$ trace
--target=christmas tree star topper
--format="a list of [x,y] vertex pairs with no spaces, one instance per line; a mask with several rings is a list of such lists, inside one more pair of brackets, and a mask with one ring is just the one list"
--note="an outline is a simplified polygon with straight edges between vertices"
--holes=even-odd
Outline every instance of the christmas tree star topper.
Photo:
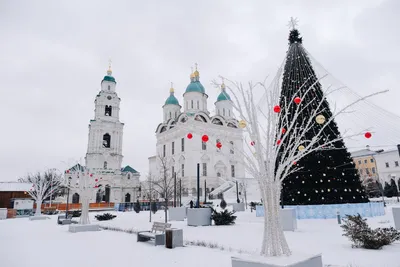
[[292,30],[296,29],[296,27],[298,23],[298,19],[296,18],[291,17],[289,23],[286,25],[288,26],[290,30]]

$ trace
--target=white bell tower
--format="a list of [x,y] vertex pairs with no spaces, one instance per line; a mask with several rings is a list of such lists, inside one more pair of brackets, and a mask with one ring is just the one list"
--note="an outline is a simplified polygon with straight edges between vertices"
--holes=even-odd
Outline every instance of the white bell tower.
[[116,93],[116,82],[114,77],[112,75],[111,64],[110,62],[109,68],[101,83],[101,90],[97,95],[95,101],[95,114],[94,119],[91,120],[89,126],[89,133],[87,153],[85,158],[86,162],[86,167],[94,171],[112,170],[116,170],[120,171],[123,157],[122,152],[123,130],[124,124],[119,121],[120,99]]

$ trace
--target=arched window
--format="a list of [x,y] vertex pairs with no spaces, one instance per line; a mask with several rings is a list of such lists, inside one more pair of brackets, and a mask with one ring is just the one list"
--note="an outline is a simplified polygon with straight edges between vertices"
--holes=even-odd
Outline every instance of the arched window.
[[128,192],[125,196],[125,202],[127,203],[131,202],[131,196]]
[[130,173],[128,173],[127,178],[128,179],[130,179],[131,178]]
[[169,113],[169,117],[171,120],[172,116],[172,113],[170,111]]
[[110,148],[111,138],[111,136],[107,133],[103,135],[103,147],[106,148]]
[[106,105],[105,108],[105,116],[112,116],[112,106]]
[[230,117],[231,115],[230,110],[228,110],[229,114]]
[[223,109],[223,116],[225,116],[225,109]]
[[201,109],[199,107],[199,101],[197,101],[197,109]]
[[112,89],[111,88],[109,84],[108,86],[108,90]]
[[[221,173],[219,172],[217,172],[217,177],[221,177]],[[211,189],[214,190],[214,189],[215,188]]]
[[107,169],[107,161],[104,161],[103,168],[106,169]]
[[191,107],[193,110],[193,100],[191,100]]
[[76,194],[73,194],[72,199],[72,203],[75,203],[73,204],[78,203],[79,203],[79,199],[80,197],[78,193],[74,193]]

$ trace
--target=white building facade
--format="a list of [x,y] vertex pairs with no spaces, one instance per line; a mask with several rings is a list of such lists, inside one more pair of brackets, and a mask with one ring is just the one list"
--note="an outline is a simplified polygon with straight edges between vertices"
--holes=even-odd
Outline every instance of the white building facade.
[[399,151],[398,149],[394,149],[392,150],[385,151],[375,154],[374,157],[376,161],[376,162],[378,174],[381,181],[390,183],[391,179],[395,180],[397,186],[399,186],[400,172],[400,156]]
[[[135,202],[140,193],[140,182],[139,184],[140,173],[129,166],[121,167],[123,158],[122,152],[123,138],[123,129],[124,125],[119,119],[120,104],[121,100],[116,93],[116,82],[110,67],[101,83],[101,91],[96,95],[95,102],[95,110],[94,119],[90,120],[87,151],[85,159],[86,167],[76,165],[70,169],[69,175],[73,184],[77,183],[79,178],[73,176],[74,170],[83,168],[88,171],[93,175],[90,179],[97,179],[96,188],[93,188],[93,192],[90,202],[114,202],[118,203],[125,202]],[[79,203],[79,193],[72,190],[69,197],[69,201],[73,203]]]
[[[156,129],[156,155],[149,158],[149,166],[150,174],[155,177],[162,175],[162,161],[166,160],[171,173],[176,173],[177,179],[182,179],[182,195],[193,199],[197,194],[197,164],[200,164],[200,195],[210,194],[215,197],[235,187],[235,182],[245,177],[243,157],[238,151],[243,151],[243,136],[242,129],[238,127],[238,121],[234,118],[233,109],[233,104],[228,94],[225,90],[225,84],[221,85],[221,92],[215,104],[217,114],[211,115],[207,107],[208,96],[204,87],[200,82],[199,72],[196,70],[190,77],[190,82],[183,95],[183,109],[175,95],[174,89],[170,88],[170,94],[163,107],[163,120]],[[203,138],[209,139],[204,142]]]

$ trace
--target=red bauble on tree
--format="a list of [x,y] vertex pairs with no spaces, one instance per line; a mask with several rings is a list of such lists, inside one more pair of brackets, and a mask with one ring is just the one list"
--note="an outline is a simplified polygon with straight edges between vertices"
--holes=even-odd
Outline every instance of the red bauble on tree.
[[299,97],[295,97],[294,99],[294,103],[299,104],[301,103],[301,98]]
[[98,182],[98,179],[95,179],[95,182]]
[[280,106],[278,105],[274,106],[274,109],[273,109],[275,113],[279,113],[281,110]]
[[277,145],[280,145],[281,141],[280,139],[278,140],[277,141]]
[[255,141],[251,141],[250,145],[251,143],[251,146],[253,146],[255,145]]
[[365,134],[365,138],[369,138],[368,139],[372,137],[372,134],[370,132],[366,132]]
[[70,173],[69,169],[68,171],[67,169],[66,173]]
[[296,165],[298,163],[295,161],[294,160],[293,165]]
[[286,133],[286,129],[284,128],[282,128],[281,133],[284,134]]
[[202,137],[202,141],[205,142],[207,142],[209,139],[208,135],[203,135]]
[[192,139],[193,135],[190,133],[188,133],[187,136],[188,139]]
[[90,177],[93,177],[93,174],[90,174]]
[[222,145],[220,142],[217,142],[216,147],[219,149],[221,149]]

